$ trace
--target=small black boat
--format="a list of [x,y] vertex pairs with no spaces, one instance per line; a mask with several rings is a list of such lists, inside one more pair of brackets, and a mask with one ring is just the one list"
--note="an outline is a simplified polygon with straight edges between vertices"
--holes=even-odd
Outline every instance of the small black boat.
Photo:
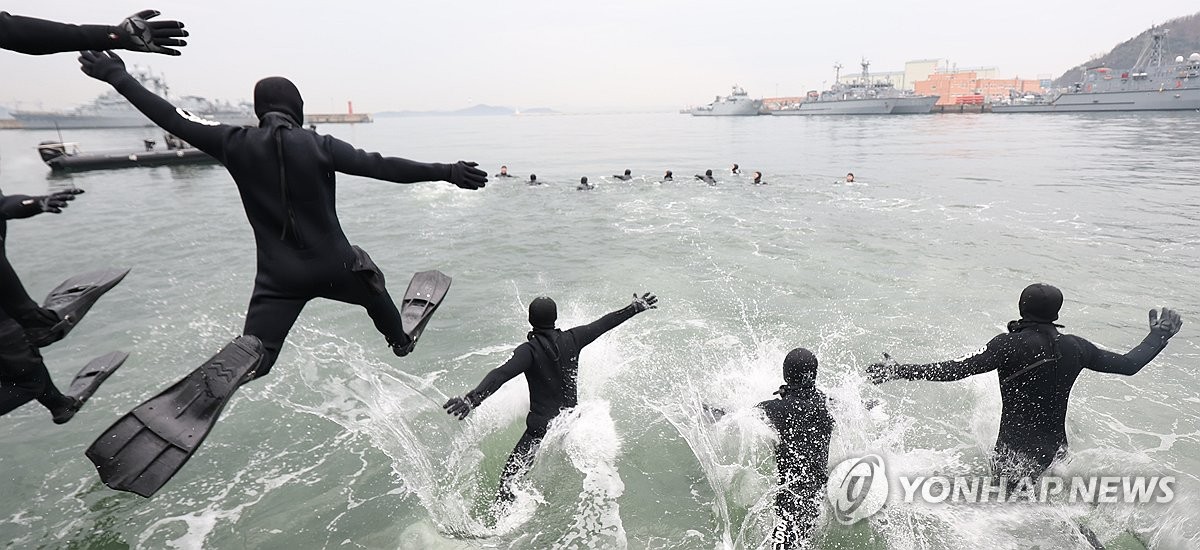
[[211,163],[218,162],[214,158],[171,135],[166,135],[165,139],[167,146],[167,150],[155,150],[155,140],[149,139],[144,140],[144,150],[133,152],[85,153],[80,150],[77,143],[47,141],[38,144],[38,151],[46,165],[56,172],[76,171],[171,165]]

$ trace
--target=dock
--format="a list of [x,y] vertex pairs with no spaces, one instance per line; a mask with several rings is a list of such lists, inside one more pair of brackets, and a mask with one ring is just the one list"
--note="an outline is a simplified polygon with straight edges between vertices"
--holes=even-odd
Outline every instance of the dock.
[[372,123],[373,119],[369,113],[355,113],[352,101],[347,101],[347,111],[344,113],[339,113],[325,114],[321,113],[305,114],[305,124],[343,124]]
[[316,113],[312,114],[305,114],[305,124],[344,124],[367,123],[372,123],[374,118],[368,113],[337,113],[327,114]]

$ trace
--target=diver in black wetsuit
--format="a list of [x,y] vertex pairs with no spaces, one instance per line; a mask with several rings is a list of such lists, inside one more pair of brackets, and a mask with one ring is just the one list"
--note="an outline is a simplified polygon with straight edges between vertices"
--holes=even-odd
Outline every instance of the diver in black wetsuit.
[[669,181],[673,181],[673,173],[671,170],[667,170],[664,175],[663,180],[664,182]]
[[716,181],[712,174],[712,169],[707,169],[704,175],[694,175],[695,179],[702,181],[710,185],[715,185]]
[[602,335],[641,312],[656,308],[657,298],[649,292],[640,297],[635,294],[632,303],[589,324],[563,331],[556,328],[557,310],[555,302],[547,297],[538,297],[529,305],[529,319],[532,329],[527,335],[528,341],[518,346],[507,362],[488,373],[480,384],[464,396],[451,398],[443,406],[448,413],[463,419],[505,383],[524,372],[530,394],[530,411],[526,419],[526,430],[507,460],[501,475],[498,502],[510,502],[515,498],[511,488],[516,476],[531,465],[537,448],[544,436],[551,421],[562,411],[576,406],[578,397],[577,379],[579,354],[582,349]]
[[[52,413],[54,422],[60,424],[70,420],[83,403],[79,398],[62,394],[53,382],[38,349],[27,337],[25,330],[51,329],[61,321],[56,313],[41,307],[31,299],[6,256],[7,220],[31,217],[45,212],[59,213],[83,190],[71,189],[44,196],[0,195],[0,416],[36,399]],[[126,49],[179,56],[179,51],[166,46],[185,47],[183,24],[176,21],[147,22],[160,12],[146,10],[127,18],[116,26],[100,25],[75,25],[13,15],[0,10],[0,49],[35,55],[91,49]]]
[[[829,412],[826,395],[815,386],[818,362],[814,354],[804,348],[796,348],[786,355],[783,364],[784,385],[776,392],[778,398],[758,403],[756,407],[762,410],[778,435],[778,442],[775,448],[779,483],[775,504],[777,520],[772,536],[773,547],[779,550],[808,547],[815,521],[819,514],[825,486],[828,480],[828,455],[834,420]],[[705,405],[704,410],[716,420],[725,414],[725,410]]]
[[762,180],[762,173],[756,170],[753,174],[753,180],[751,183],[755,185],[765,185],[768,183]]
[[877,363],[868,367],[868,377],[876,384],[898,379],[915,380],[952,381],[995,370],[999,377],[1003,409],[993,459],[993,475],[1007,477],[1011,487],[1022,477],[1038,478],[1067,448],[1065,421],[1071,389],[1082,369],[1125,375],[1134,375],[1158,354],[1183,325],[1179,315],[1164,307],[1161,316],[1153,309],[1149,314],[1149,333],[1137,347],[1123,355],[1100,349],[1084,338],[1059,333],[1056,322],[1063,299],[1061,292],[1051,285],[1034,284],[1023,290],[1019,304],[1021,319],[1008,323],[1008,332],[994,337],[982,352],[964,359],[920,365]]
[[537,178],[536,174],[531,174],[527,183],[527,185],[533,186],[542,185],[542,183],[537,180]]
[[59,213],[83,190],[71,189],[44,196],[0,195],[0,416],[5,414],[35,399],[50,411],[56,424],[61,424],[70,420],[83,403],[80,399],[62,394],[53,382],[38,349],[26,335],[26,330],[47,329],[55,326],[60,320],[57,314],[41,307],[31,299],[6,256],[7,220],[27,218],[44,213]]
[[590,190],[594,189],[594,185],[589,183],[588,178],[585,176],[581,177],[579,185],[577,186],[577,190]]
[[403,356],[412,350],[411,338],[403,332],[399,311],[384,286],[384,276],[365,251],[349,243],[340,225],[335,208],[335,171],[400,183],[443,180],[469,190],[485,186],[487,176],[472,163],[441,164],[423,163],[366,152],[336,138],[303,129],[303,101],[295,85],[281,77],[267,77],[256,84],[254,94],[255,111],[261,120],[258,127],[235,127],[203,119],[176,107],[141,86],[126,70],[122,60],[109,52],[83,52],[80,58],[82,72],[110,84],[158,126],[217,159],[228,169],[236,184],[257,245],[257,273],[243,333],[260,338],[266,351],[255,377],[269,373],[293,324],[308,301],[320,297],[363,306],[396,355]]
[[740,175],[740,169],[739,165],[735,163],[735,164],[732,165],[731,170],[731,174],[734,175]]
[[613,177],[619,180],[624,181],[628,181],[632,179],[631,170],[627,168],[622,175],[613,175]]
[[762,402],[757,405],[765,414],[779,436],[776,452],[780,487],[776,497],[776,511],[778,522],[773,534],[774,546],[779,549],[806,547],[820,509],[821,501],[828,478],[827,469],[830,439],[834,421],[828,410],[826,395],[815,386],[818,362],[816,357],[807,349],[797,347],[784,358],[783,371],[785,383],[777,392],[778,398]]
[[42,55],[63,52],[76,52],[82,50],[104,50],[121,49],[178,56],[181,52],[166,46],[181,47],[187,44],[181,38],[189,36],[179,21],[147,21],[161,13],[153,10],[145,10],[127,18],[116,26],[100,25],[74,25],[27,17],[17,16],[0,11],[0,48],[33,55]]
[[507,165],[502,165],[499,172],[492,177],[499,178],[512,178],[513,176],[508,173]]

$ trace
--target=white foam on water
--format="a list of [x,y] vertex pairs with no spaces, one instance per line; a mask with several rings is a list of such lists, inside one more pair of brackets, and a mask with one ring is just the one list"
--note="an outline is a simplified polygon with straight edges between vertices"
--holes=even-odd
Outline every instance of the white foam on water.
[[[587,400],[555,419],[543,442],[532,469],[554,472],[553,464],[561,460],[560,454],[564,455],[575,471],[584,476],[573,508],[574,513],[564,532],[557,536],[551,547],[558,549],[623,549],[627,547],[626,533],[621,519],[618,499],[624,492],[625,487],[615,466],[620,454],[620,440],[611,416],[609,403],[602,400]],[[566,479],[546,479],[549,475],[531,476],[549,483],[565,483]]]

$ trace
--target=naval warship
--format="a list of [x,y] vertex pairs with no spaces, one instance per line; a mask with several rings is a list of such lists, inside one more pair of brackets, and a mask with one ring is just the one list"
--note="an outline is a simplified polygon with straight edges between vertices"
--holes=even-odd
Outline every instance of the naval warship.
[[1010,99],[1007,104],[993,104],[992,110],[996,113],[1061,112],[1128,111],[1200,110],[1200,53],[1193,53],[1186,58],[1177,55],[1173,63],[1164,63],[1164,52],[1166,48],[1166,30],[1156,28],[1151,31],[1150,40],[1131,69],[1118,73],[1107,67],[1084,68],[1081,80],[1067,88],[1045,96],[1028,96]]
[[869,73],[869,62],[864,59],[861,63],[862,71],[860,79],[850,83],[839,83],[841,65],[834,66],[837,75],[832,89],[821,92],[810,91],[804,101],[771,112],[772,115],[792,116],[809,115],[924,114],[930,113],[940,96],[922,96],[896,89],[892,83],[884,81],[871,81]]
[[[11,115],[23,129],[131,128],[156,126],[115,90],[110,90],[88,103],[70,111],[12,111]],[[175,106],[205,118],[232,125],[257,125],[258,121],[250,104],[243,102],[239,104],[209,100],[198,96],[172,97],[163,78],[144,70],[136,69],[130,74],[149,90],[171,102]]]
[[746,92],[739,86],[733,85],[731,95],[724,97],[717,96],[711,104],[690,108],[686,112],[694,116],[755,116],[759,114],[762,106],[761,100],[750,99]]

